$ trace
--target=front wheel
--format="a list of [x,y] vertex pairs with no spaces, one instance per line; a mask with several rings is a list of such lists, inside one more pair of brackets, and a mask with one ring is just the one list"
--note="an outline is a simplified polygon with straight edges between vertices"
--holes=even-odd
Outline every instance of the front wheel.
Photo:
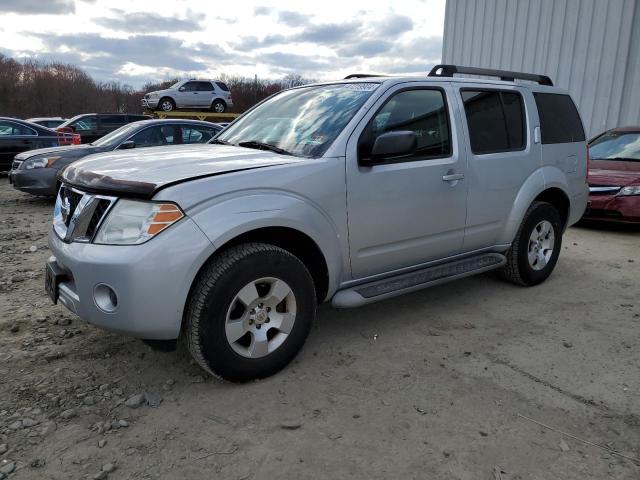
[[160,110],[161,110],[165,112],[170,112],[176,109],[176,105],[174,101],[170,98],[166,97],[160,100],[158,105]]
[[270,376],[284,367],[295,357],[307,338],[316,310],[316,296],[312,278],[305,266],[299,259],[288,252],[272,245],[257,243],[248,243],[229,248],[213,259],[201,272],[191,293],[186,312],[187,340],[191,354],[202,367],[213,374],[231,381],[245,381]]
[[512,245],[507,254],[507,263],[502,270],[503,277],[514,283],[525,286],[537,285],[547,279],[556,265],[561,248],[562,238],[562,221],[556,208],[551,204],[544,202],[534,202],[527,211]]

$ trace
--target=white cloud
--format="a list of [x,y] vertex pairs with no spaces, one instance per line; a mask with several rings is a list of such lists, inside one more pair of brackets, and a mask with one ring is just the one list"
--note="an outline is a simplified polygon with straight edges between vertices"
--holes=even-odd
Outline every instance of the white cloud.
[[[226,2],[222,10],[212,8],[208,0],[177,1],[173,0],[101,0],[89,1],[53,0],[49,3],[30,0],[8,0],[0,5],[0,44],[4,53],[16,56],[27,56],[75,63],[100,80],[115,80],[136,85],[163,78],[192,76],[215,77],[221,74],[272,77],[293,73],[316,79],[333,79],[358,71],[383,73],[406,72],[426,72],[429,65],[439,60],[444,20],[444,0],[405,0],[393,3],[395,8],[368,0],[309,2],[302,3],[297,0]],[[47,7],[35,12],[36,6],[47,3]]]

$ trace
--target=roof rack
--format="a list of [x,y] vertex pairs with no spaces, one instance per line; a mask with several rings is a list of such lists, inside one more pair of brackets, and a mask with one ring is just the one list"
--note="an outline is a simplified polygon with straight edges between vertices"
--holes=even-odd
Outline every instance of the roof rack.
[[382,77],[385,75],[371,74],[350,74],[343,78],[346,79],[355,79],[359,78],[378,77]]
[[464,74],[479,75],[497,77],[504,81],[509,81],[513,82],[517,79],[532,81],[542,85],[553,86],[552,80],[547,75],[534,74],[493,69],[488,69],[476,67],[470,67],[445,64],[441,64],[433,67],[427,76],[434,77],[452,77],[456,74]]

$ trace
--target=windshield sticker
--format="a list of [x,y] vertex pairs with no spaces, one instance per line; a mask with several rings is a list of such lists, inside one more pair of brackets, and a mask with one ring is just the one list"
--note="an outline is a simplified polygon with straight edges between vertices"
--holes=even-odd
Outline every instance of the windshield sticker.
[[379,83],[365,83],[359,82],[357,83],[341,84],[341,87],[349,90],[368,91],[372,91],[376,89],[379,85]]

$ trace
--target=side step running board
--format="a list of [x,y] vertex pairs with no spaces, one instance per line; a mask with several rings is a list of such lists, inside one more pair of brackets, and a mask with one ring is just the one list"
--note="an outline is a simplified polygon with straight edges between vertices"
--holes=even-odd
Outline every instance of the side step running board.
[[507,262],[504,255],[496,253],[486,253],[446,263],[372,282],[359,285],[339,291],[332,297],[332,306],[338,308],[347,308],[356,307],[436,285],[501,267]]

